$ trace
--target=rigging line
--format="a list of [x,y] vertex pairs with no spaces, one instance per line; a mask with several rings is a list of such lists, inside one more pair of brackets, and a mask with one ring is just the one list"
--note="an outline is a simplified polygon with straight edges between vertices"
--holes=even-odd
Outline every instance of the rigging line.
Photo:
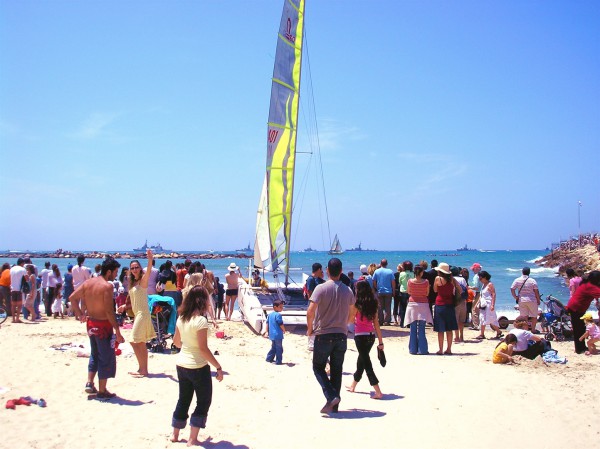
[[[321,180],[323,192],[323,199],[325,208],[325,212],[327,224],[328,238],[331,246],[331,235],[326,192],[325,186],[321,150],[318,129],[318,125],[316,119],[316,106],[315,99],[313,94],[312,99],[312,106],[315,119],[314,123],[316,131],[316,142],[320,173],[321,173]],[[307,74],[310,81],[311,88],[312,86],[312,76],[310,60],[308,49],[308,34],[305,28],[304,45],[307,50],[305,55],[306,59],[306,63],[308,72]]]

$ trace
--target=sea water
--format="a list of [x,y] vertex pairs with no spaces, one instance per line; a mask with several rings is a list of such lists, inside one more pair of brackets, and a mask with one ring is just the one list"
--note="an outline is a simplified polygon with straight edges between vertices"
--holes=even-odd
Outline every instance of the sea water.
[[[497,294],[496,308],[498,315],[513,318],[518,314],[514,308],[515,302],[510,292],[511,283],[521,275],[522,268],[526,266],[531,267],[531,277],[537,281],[540,293],[545,296],[550,294],[566,304],[569,296],[569,292],[563,277],[558,275],[557,269],[535,265],[535,261],[545,255],[545,250],[493,251],[463,251],[459,252],[438,250],[428,251],[349,251],[337,256],[342,261],[344,272],[353,271],[357,279],[360,275],[359,268],[361,264],[379,263],[383,259],[387,259],[389,268],[395,271],[398,264],[408,260],[416,264],[423,260],[429,263],[435,258],[439,263],[445,262],[452,266],[465,267],[469,268],[476,262],[481,264],[483,268],[491,274],[491,281],[495,286]],[[319,262],[325,267],[332,256],[324,252],[317,251],[313,252],[291,252],[290,277],[292,282],[303,283],[303,275],[310,274],[312,263]],[[221,259],[201,259],[200,261],[223,282],[227,273],[227,268],[232,261],[241,267],[243,276],[248,276],[249,260],[232,255]],[[33,262],[41,271],[46,260],[53,264],[57,264],[62,274],[66,273],[68,264],[76,265],[76,258],[54,258],[46,259],[34,258]],[[87,259],[85,265],[93,270],[96,264],[101,263],[102,259]],[[0,263],[8,262],[12,265],[16,262],[16,258],[0,258]],[[117,259],[122,267],[130,265],[131,259]],[[157,259],[156,263],[157,269],[167,259]],[[181,259],[171,259],[173,264],[185,262]],[[145,268],[145,259],[139,262]],[[266,280],[273,280],[267,273]],[[469,272],[472,280],[473,273]]]

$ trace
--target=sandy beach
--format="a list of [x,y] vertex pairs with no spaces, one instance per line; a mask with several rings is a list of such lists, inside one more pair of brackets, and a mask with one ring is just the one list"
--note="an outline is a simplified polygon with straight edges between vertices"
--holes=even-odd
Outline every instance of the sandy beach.
[[[546,448],[596,447],[600,434],[596,419],[600,412],[600,395],[596,387],[600,356],[574,355],[571,341],[552,344],[559,354],[568,358],[567,365],[546,365],[539,359],[511,366],[493,365],[490,360],[495,340],[454,345],[454,356],[409,356],[407,330],[394,327],[383,328],[388,366],[381,368],[372,352],[384,399],[375,401],[368,396],[371,390],[365,376],[353,394],[343,391],[339,414],[327,416],[318,413],[325,401],[311,368],[311,354],[306,349],[305,329],[298,327],[285,336],[283,366],[267,364],[264,359],[270,345],[268,340],[253,334],[241,321],[220,323],[228,339],[216,339],[212,329],[208,344],[224,368],[225,376],[223,383],[213,382],[213,400],[206,428],[199,434],[206,448],[331,448],[396,447],[491,448],[512,446],[517,437],[524,444]],[[84,325],[72,319],[45,319],[39,324],[11,324],[9,320],[1,326],[0,381],[2,408],[2,448],[185,448],[185,443],[169,443],[171,417],[178,395],[174,354],[150,354],[150,378],[136,379],[126,373],[138,367],[129,344],[121,345],[124,354],[117,357],[117,378],[109,380],[108,388],[119,396],[111,401],[88,400],[84,389],[88,359],[81,356],[85,349],[63,346],[64,351],[50,348],[66,344],[87,346]],[[5,401],[23,396],[44,397],[47,408],[20,405],[14,410],[4,409]],[[344,367],[344,386],[351,383],[357,355],[353,341],[349,340]],[[427,332],[430,350],[437,350],[437,335],[429,328]],[[477,333],[466,329],[465,338],[473,338]],[[186,439],[189,427],[181,433]],[[130,331],[123,330],[126,341]]]

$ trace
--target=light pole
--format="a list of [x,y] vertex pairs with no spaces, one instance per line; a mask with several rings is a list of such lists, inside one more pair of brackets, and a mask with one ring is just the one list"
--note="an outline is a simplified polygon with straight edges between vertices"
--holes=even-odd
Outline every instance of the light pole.
[[580,214],[582,203],[581,201],[578,201],[578,229],[579,243],[579,247],[581,247],[581,229]]

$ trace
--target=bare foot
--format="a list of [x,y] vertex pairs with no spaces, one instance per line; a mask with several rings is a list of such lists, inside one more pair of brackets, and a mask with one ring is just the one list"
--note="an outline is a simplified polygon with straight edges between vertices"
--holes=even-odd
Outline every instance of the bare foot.
[[355,390],[354,386],[346,386],[347,391],[350,392],[355,392]]
[[148,375],[147,371],[146,373],[142,373],[142,372],[137,371],[135,372],[128,372],[128,374],[135,378],[143,378],[147,376]]
[[371,396],[372,399],[374,399],[378,400],[383,398],[383,394],[381,393],[373,393]]
[[443,354],[442,350],[440,350],[435,353],[438,355],[443,355]]
[[169,440],[172,442],[179,442],[179,433],[180,429],[174,428],[171,436]]
[[452,355],[452,352],[450,350],[446,350],[445,352],[444,350],[444,354],[448,355]]
[[187,446],[188,447],[195,446],[199,446],[202,444],[196,438],[195,440],[192,440],[188,441]]

